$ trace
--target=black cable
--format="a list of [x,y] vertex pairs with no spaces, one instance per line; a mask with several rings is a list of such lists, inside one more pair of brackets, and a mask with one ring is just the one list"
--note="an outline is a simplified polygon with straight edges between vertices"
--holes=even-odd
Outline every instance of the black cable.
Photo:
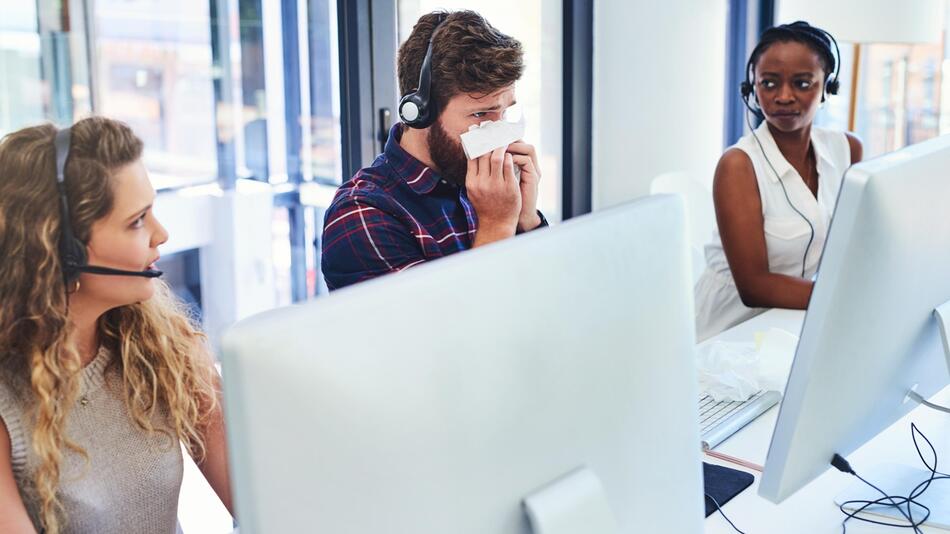
[[[950,479],[950,475],[938,471],[938,455],[933,445],[913,422],[911,428],[912,439],[919,458],[929,472],[928,478],[918,484],[906,496],[896,495],[890,495],[856,473],[847,461],[839,455],[835,453],[830,464],[840,471],[854,476],[878,492],[882,494],[882,498],[871,500],[856,499],[841,503],[839,509],[846,515],[842,522],[842,534],[847,532],[847,522],[851,519],[873,524],[901,528],[911,528],[916,533],[922,533],[919,527],[925,523],[931,514],[931,510],[925,505],[915,500],[927,491],[932,483],[937,480]],[[890,507],[896,509],[906,519],[907,523],[898,523],[875,520],[857,515],[873,506]],[[925,458],[918,439],[918,435],[926,442],[933,456],[933,465]],[[916,520],[913,506],[919,508],[924,512],[922,517]],[[849,506],[857,506],[852,512],[844,509]]]
[[705,497],[709,499],[715,506],[717,510],[728,523],[737,533],[742,534],[746,534],[738,528],[725,514],[717,500],[708,493],[705,493]]
[[[815,237],[815,228],[811,222],[791,201],[784,182],[769,159],[760,140],[759,139],[753,127],[748,113],[746,113],[746,120],[752,134],[761,151],[763,156],[779,183],[783,191],[785,197],[789,205],[808,225],[810,229],[810,236],[803,256],[802,265],[801,278],[805,278],[807,256]],[[752,109],[746,98],[746,106],[751,111]]]

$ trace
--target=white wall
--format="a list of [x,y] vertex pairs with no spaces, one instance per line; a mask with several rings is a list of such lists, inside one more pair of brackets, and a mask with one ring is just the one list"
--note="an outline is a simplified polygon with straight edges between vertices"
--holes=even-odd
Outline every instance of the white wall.
[[592,196],[594,210],[614,205],[649,193],[649,182],[655,175],[670,171],[683,171],[710,185],[716,163],[722,151],[723,133],[727,0],[601,0],[594,3],[594,74],[592,152],[593,156]]
[[233,190],[222,191],[217,183],[161,192],[156,198],[154,212],[169,232],[169,241],[160,248],[163,255],[194,249],[200,250],[200,256],[203,327],[215,347],[224,330],[238,320],[275,307],[277,302],[273,267],[273,238],[271,225],[273,209],[273,192],[269,184],[248,180],[239,180]]

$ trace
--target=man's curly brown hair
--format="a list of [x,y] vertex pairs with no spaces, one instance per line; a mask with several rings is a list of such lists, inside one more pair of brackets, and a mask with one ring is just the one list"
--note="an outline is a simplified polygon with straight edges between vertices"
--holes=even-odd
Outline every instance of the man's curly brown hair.
[[441,113],[449,99],[460,93],[486,95],[510,85],[521,78],[524,69],[522,47],[520,42],[496,29],[476,12],[464,10],[455,12],[436,11],[420,17],[407,40],[400,46],[398,54],[398,76],[401,96],[417,90],[421,68],[431,36],[433,49],[431,62],[432,74],[431,100],[437,112]]

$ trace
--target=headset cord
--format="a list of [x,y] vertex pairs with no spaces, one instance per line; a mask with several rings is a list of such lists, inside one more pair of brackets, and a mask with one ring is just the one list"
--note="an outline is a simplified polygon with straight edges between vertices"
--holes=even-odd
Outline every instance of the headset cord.
[[810,231],[810,236],[803,255],[801,277],[805,279],[807,257],[815,237],[815,228],[809,219],[792,203],[783,180],[769,159],[760,140],[757,135],[747,112],[746,115],[746,120],[752,134],[761,151],[763,156],[779,183],[783,191],[785,197],[789,205],[806,223],[809,227]]

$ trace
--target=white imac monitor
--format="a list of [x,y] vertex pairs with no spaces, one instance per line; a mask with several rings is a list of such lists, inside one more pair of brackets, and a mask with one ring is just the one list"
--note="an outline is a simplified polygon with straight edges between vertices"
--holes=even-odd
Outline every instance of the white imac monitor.
[[948,384],[948,364],[935,310],[950,299],[950,136],[944,136],[856,165],[846,173],[804,324],[758,492],[775,503],[783,500],[829,468],[833,454],[848,455],[918,405],[906,397],[912,389],[927,399]]
[[308,532],[340,534],[509,534],[701,532],[703,515],[702,473],[697,420],[694,323],[682,204],[675,196],[656,196],[440,260],[336,292],[326,298],[260,315],[240,323],[223,340],[223,374],[232,476],[241,534]]

